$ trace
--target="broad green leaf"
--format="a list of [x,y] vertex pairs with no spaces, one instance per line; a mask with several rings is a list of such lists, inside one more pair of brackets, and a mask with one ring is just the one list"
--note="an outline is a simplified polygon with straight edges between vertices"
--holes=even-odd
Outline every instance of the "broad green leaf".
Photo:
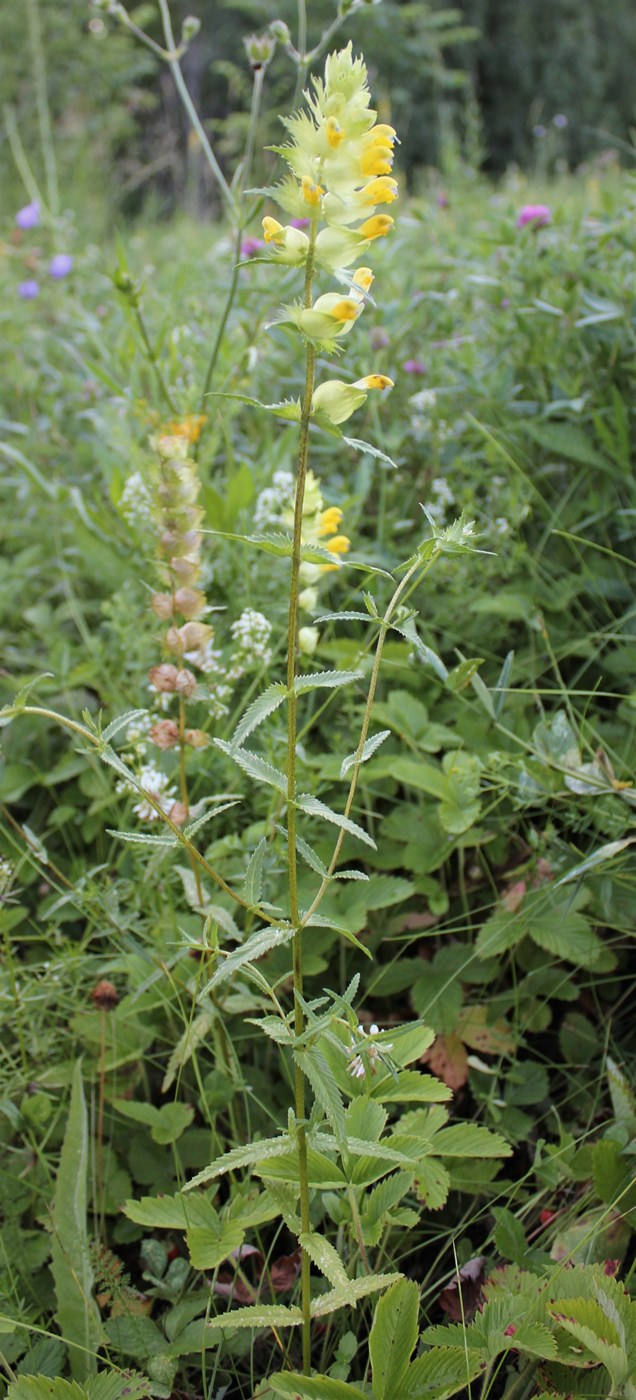
[[399,1171],[381,1181],[365,1194],[361,1217],[362,1231],[365,1242],[374,1245],[378,1243],[386,1216],[401,1201],[411,1188],[413,1178],[411,1172]]
[[373,875],[370,880],[368,888],[360,893],[367,909],[374,910],[394,907],[412,895],[415,891],[415,887],[412,882],[401,877],[388,875]]
[[69,1112],[56,1180],[52,1217],[52,1270],[57,1302],[57,1318],[61,1334],[67,1343],[73,1379],[81,1382],[97,1371],[97,1351],[101,1343],[102,1332],[100,1316],[92,1292],[94,1280],[90,1257],[87,1223],[87,1196],[89,1161],[88,1123],[82,1076],[82,1061],[78,1060],[74,1069]]
[[220,1330],[227,1331],[245,1328],[263,1328],[296,1326],[303,1322],[302,1313],[299,1307],[286,1307],[282,1305],[258,1305],[241,1307],[210,1319],[205,1323],[206,1333]]
[[264,783],[275,788],[285,796],[287,792],[287,779],[285,775],[271,765],[259,755],[242,748],[237,748],[222,740],[215,738],[214,743],[219,749],[238,764],[254,781]]
[[188,1198],[179,1193],[172,1196],[144,1197],[139,1200],[129,1200],[124,1203],[123,1210],[125,1215],[136,1223],[149,1229],[178,1229],[183,1231],[194,1226],[208,1223],[213,1208],[206,1199],[195,1196]]
[[308,815],[319,817],[334,824],[355,836],[364,843],[376,850],[376,843],[363,828],[346,816],[336,813],[320,800],[309,794],[301,794],[297,800],[296,806]]
[[374,1400],[388,1400],[398,1393],[410,1362],[410,1358],[418,1340],[419,1289],[416,1283],[402,1279],[392,1285],[377,1304],[369,1341]]
[[217,1218],[215,1221],[205,1226],[194,1226],[186,1232],[186,1241],[192,1267],[198,1270],[213,1269],[242,1244],[246,1232],[239,1222]]
[[314,1299],[311,1305],[311,1313],[313,1319],[325,1316],[343,1307],[356,1306],[358,1301],[390,1286],[402,1277],[398,1272],[389,1274],[373,1274],[355,1279],[348,1279],[346,1292],[335,1289]]
[[163,1104],[159,1112],[159,1120],[151,1129],[151,1136],[154,1142],[161,1146],[167,1146],[177,1141],[191,1124],[194,1116],[194,1108],[190,1105],[176,1101]]
[[492,1212],[495,1219],[495,1225],[494,1238],[497,1249],[502,1256],[521,1266],[526,1262],[527,1248],[526,1236],[522,1223],[507,1207],[494,1207]]
[[287,697],[287,689],[283,683],[278,682],[271,685],[251,703],[243,715],[232,736],[231,747],[242,747],[244,740],[260,725],[262,721],[276,710]]
[[475,944],[475,953],[478,958],[483,959],[498,956],[512,948],[525,937],[527,930],[526,925],[519,911],[513,913],[501,907],[481,926]]
[[[612,464],[594,446],[584,429],[572,423],[539,423],[532,419],[520,421],[520,425],[525,433],[548,452],[559,460],[563,458],[605,471],[612,472]],[[584,318],[578,325],[589,323],[589,318]],[[612,308],[612,320],[616,314],[616,308]],[[609,319],[606,315],[600,319]]]
[[436,1155],[454,1158],[472,1157],[481,1158],[491,1158],[508,1157],[512,1155],[512,1149],[502,1136],[480,1125],[469,1123],[461,1123],[440,1129],[433,1138],[433,1150]]
[[296,1373],[282,1373],[268,1376],[269,1384],[276,1393],[291,1397],[291,1400],[366,1400],[365,1392],[346,1382],[327,1376],[306,1377]]
[[636,1099],[627,1079],[624,1073],[610,1056],[606,1062],[608,1086],[614,1114],[617,1123],[624,1125],[631,1134],[636,1133]]
[[360,671],[328,671],[297,676],[294,683],[294,688],[297,694],[302,694],[318,688],[334,688],[341,687],[364,678],[364,673]]
[[259,959],[274,948],[288,943],[293,935],[293,929],[270,926],[251,935],[246,942],[225,956],[219,963],[212,977],[201,992],[202,996],[236,973],[240,968]]
[[382,1103],[405,1103],[409,1102],[432,1103],[442,1103],[452,1098],[452,1090],[444,1083],[433,1076],[414,1070],[400,1071],[397,1076],[387,1075],[375,1083],[371,1091],[373,1098]]
[[384,741],[390,735],[391,731],[389,729],[380,731],[366,740],[359,754],[357,750],[353,753],[347,756],[342,762],[340,770],[340,777],[344,778],[349,771],[357,765],[361,765],[369,760]]
[[430,1156],[423,1158],[418,1162],[414,1179],[414,1188],[422,1204],[431,1210],[438,1210],[442,1208],[447,1200],[451,1184],[450,1174],[440,1161]]
[[[324,1190],[335,1190],[345,1188],[348,1183],[343,1171],[327,1156],[310,1145],[307,1154],[309,1184],[313,1188]],[[285,1154],[269,1154],[264,1161],[256,1163],[254,1170],[268,1183],[270,1179],[296,1183],[299,1182],[299,1172],[298,1153],[289,1151]],[[331,1139],[334,1149],[336,1146],[335,1139]]]
[[555,1322],[579,1344],[574,1350],[574,1356],[563,1353],[563,1347],[559,1348],[560,1357],[578,1365],[586,1364],[584,1355],[580,1360],[577,1354],[581,1346],[606,1367],[611,1377],[613,1387],[617,1390],[629,1379],[630,1363],[624,1344],[624,1331],[622,1337],[615,1324],[598,1302],[591,1298],[575,1298],[557,1299],[549,1305],[549,1310]]
[[409,1367],[396,1400],[448,1400],[452,1396],[461,1392],[486,1369],[487,1363],[480,1352],[461,1347],[445,1347],[435,1347],[416,1358]]

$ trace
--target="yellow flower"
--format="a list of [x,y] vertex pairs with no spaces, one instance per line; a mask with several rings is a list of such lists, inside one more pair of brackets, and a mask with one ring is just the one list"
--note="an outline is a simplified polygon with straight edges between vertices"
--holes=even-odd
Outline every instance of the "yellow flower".
[[387,176],[382,176],[370,181],[360,193],[360,199],[363,204],[374,205],[393,202],[397,197],[398,186],[396,180]]
[[285,230],[283,225],[270,216],[265,216],[262,221],[264,239],[266,243],[275,242],[280,242],[284,236]]
[[318,206],[324,193],[324,189],[308,175],[303,175],[301,183],[304,198],[307,203],[314,207]]
[[395,222],[391,216],[384,214],[377,214],[372,216],[368,219],[358,228],[357,232],[364,238],[371,241],[378,237],[386,236]]
[[329,144],[332,149],[337,150],[341,143],[345,138],[345,132],[335,117],[331,116],[327,119],[325,126],[325,133]]
[[204,425],[207,420],[205,415],[188,415],[184,419],[172,421],[167,428],[167,433],[178,438],[184,438],[187,442],[194,443],[198,442]]
[[320,538],[326,535],[332,535],[336,533],[343,517],[343,512],[338,506],[331,506],[320,513],[318,524],[318,537]]
[[[337,557],[348,553],[350,546],[350,539],[343,535],[337,535],[326,542],[326,547],[330,553]],[[322,572],[328,572],[336,570],[340,567],[339,561],[332,564],[326,564],[321,566]]]

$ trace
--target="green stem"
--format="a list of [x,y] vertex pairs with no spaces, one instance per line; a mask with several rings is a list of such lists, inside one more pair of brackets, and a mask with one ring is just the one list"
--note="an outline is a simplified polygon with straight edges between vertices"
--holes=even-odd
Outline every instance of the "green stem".
[[131,303],[149,361],[154,371],[161,394],[170,412],[176,417],[177,411],[173,402],[166,384],[155,352],[149,337],[143,316],[139,306],[134,299]]
[[[301,560],[303,511],[308,459],[309,427],[314,386],[316,352],[313,343],[307,346],[305,387],[301,414],[298,470],[295,495],[287,647],[287,761],[286,766],[287,788],[288,868],[290,919],[295,930],[292,943],[294,999],[294,1021],[296,1038],[304,1032],[302,936],[298,898],[296,834],[296,779],[297,697],[295,689],[299,622],[299,584]],[[305,1125],[306,1103],[304,1073],[296,1063],[294,1077],[299,1163],[301,1229],[304,1234],[310,1232],[309,1190],[306,1129]],[[303,1248],[301,1258],[301,1291],[303,1322],[303,1371],[309,1375],[311,1362],[310,1277],[310,1258]],[[313,219],[306,265],[304,307],[311,307],[316,229],[317,220]]]
[[55,221],[59,216],[59,193],[52,127],[48,97],[46,66],[42,36],[41,20],[38,0],[27,0],[29,39],[32,57],[39,128],[46,182],[48,207]]
[[[355,795],[364,747],[367,738],[385,640],[395,611],[413,576],[421,569],[425,575],[438,557],[435,553],[423,568],[419,557],[415,560],[396,589],[388,605],[380,626],[368,692],[350,785],[344,813],[348,818],[351,812]],[[345,837],[345,830],[341,827],[326,874],[312,903],[303,918],[299,932],[304,928],[322,900],[336,867]]]
[[229,211],[236,217],[236,203],[232,192],[223,174],[189,93],[177,54],[177,48],[172,27],[168,0],[158,0],[168,53],[167,60],[178,92],[189,119],[199,138],[207,161],[214,175],[219,188]]

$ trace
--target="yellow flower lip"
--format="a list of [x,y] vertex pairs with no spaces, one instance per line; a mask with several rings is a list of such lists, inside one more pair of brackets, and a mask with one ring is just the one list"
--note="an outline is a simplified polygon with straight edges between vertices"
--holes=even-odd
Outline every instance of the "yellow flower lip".
[[264,235],[264,239],[266,243],[281,241],[281,236],[284,241],[285,228],[278,221],[269,216],[265,216],[262,220],[262,226]]
[[367,219],[357,230],[358,234],[365,239],[371,241],[378,237],[386,236],[393,225],[394,221],[391,216],[384,214],[376,214]]
[[324,189],[308,175],[303,175],[301,182],[302,190],[306,202],[313,206],[318,206],[324,193]]
[[[338,506],[332,506],[322,511],[319,518],[318,531],[319,538],[328,535],[335,535],[338,529],[339,524],[343,517],[343,512]],[[330,544],[326,547],[330,548]]]
[[325,131],[329,145],[335,150],[338,148],[345,136],[345,132],[338,122],[335,117],[331,116],[326,120]]
[[358,303],[351,298],[344,298],[333,306],[329,313],[336,320],[340,322],[354,321],[357,317],[360,309]]
[[386,176],[381,176],[370,181],[364,188],[361,195],[362,200],[365,204],[374,205],[393,202],[398,196],[398,185],[396,179]]
[[353,383],[353,387],[363,389],[374,389],[381,390],[394,387],[394,381],[389,377],[385,375],[377,373],[372,373]]
[[366,177],[388,175],[392,169],[393,161],[393,154],[391,149],[377,146],[372,148],[361,156],[360,167],[362,175]]
[[352,278],[352,285],[361,288],[365,291],[368,291],[374,280],[374,274],[370,268],[362,267],[355,271]]

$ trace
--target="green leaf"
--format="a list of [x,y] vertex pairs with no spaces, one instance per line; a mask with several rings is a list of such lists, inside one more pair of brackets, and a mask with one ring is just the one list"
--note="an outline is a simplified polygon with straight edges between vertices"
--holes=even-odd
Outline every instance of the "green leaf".
[[636,1099],[625,1075],[612,1058],[608,1057],[606,1062],[608,1085],[614,1116],[617,1122],[625,1126],[630,1134],[636,1133]]
[[343,1101],[332,1071],[324,1057],[316,1047],[294,1050],[294,1060],[310,1083],[317,1101],[320,1105],[339,1143],[343,1144],[345,1132],[345,1114]]
[[180,844],[175,836],[165,836],[139,832],[128,832],[120,830],[107,828],[106,833],[115,838],[133,844],[143,845],[158,848],[173,848]]
[[285,775],[276,769],[260,756],[242,748],[236,748],[225,741],[216,738],[213,743],[224,753],[238,764],[254,781],[264,783],[273,787],[286,796],[287,790],[287,780]]
[[451,1184],[450,1174],[440,1161],[432,1157],[423,1157],[418,1164],[414,1180],[414,1187],[421,1202],[430,1210],[440,1210],[447,1200]]
[[368,454],[377,459],[384,462],[392,468],[396,468],[396,464],[392,458],[376,447],[363,440],[349,438],[343,435],[343,439],[347,445],[355,451]]
[[345,1288],[349,1280],[339,1254],[332,1244],[323,1235],[312,1233],[302,1233],[299,1238],[299,1244],[309,1255],[312,1261],[335,1288]]
[[494,1239],[497,1249],[502,1256],[521,1266],[526,1262],[527,1244],[523,1226],[518,1218],[508,1209],[504,1207],[493,1207],[492,1211],[495,1221]]
[[343,1307],[356,1306],[359,1301],[375,1292],[383,1290],[399,1280],[401,1276],[398,1272],[389,1274],[373,1274],[355,1279],[347,1279],[347,1291],[335,1289],[314,1299],[311,1305],[311,1318],[323,1317]]
[[293,931],[290,927],[283,928],[272,926],[260,930],[248,938],[245,943],[223,957],[210,980],[203,989],[201,996],[205,995],[221,983],[234,975],[238,969],[259,959],[274,948],[289,942],[293,935]]
[[418,1336],[419,1289],[416,1283],[401,1278],[386,1292],[377,1305],[369,1341],[374,1400],[387,1400],[397,1394],[403,1382]]
[[184,1191],[188,1192],[192,1189],[238,1168],[258,1164],[289,1153],[292,1143],[287,1134],[279,1137],[253,1142],[245,1146],[239,1146],[226,1153],[200,1172],[184,1186]]
[[287,689],[283,683],[278,682],[271,685],[251,703],[243,715],[232,736],[231,747],[241,747],[245,739],[260,725],[262,721],[277,709],[287,697]]
[[444,1347],[435,1347],[416,1358],[407,1371],[399,1396],[399,1400],[445,1400],[463,1390],[485,1370],[487,1364],[480,1352],[461,1347]]
[[222,1330],[227,1331],[245,1328],[279,1327],[296,1326],[302,1323],[303,1317],[299,1307],[286,1307],[282,1305],[257,1305],[242,1307],[213,1318],[208,1319],[205,1325],[206,1332]]
[[391,908],[401,903],[415,892],[415,887],[412,882],[401,877],[386,875],[373,875],[370,880],[368,888],[360,894],[368,910],[377,910],[385,908]]
[[173,1084],[178,1073],[194,1054],[197,1048],[208,1036],[211,1030],[214,1018],[212,1012],[203,1011],[189,1021],[171,1053],[161,1087],[162,1093],[166,1093]]
[[391,731],[389,729],[380,731],[366,740],[359,755],[357,751],[347,756],[342,762],[340,770],[340,777],[344,778],[349,771],[357,765],[361,765],[369,760],[384,741],[390,735]]
[[213,1269],[231,1254],[233,1250],[239,1248],[244,1239],[245,1231],[238,1221],[223,1220],[218,1217],[206,1226],[195,1226],[187,1230],[186,1241],[192,1267],[199,1270]]
[[261,898],[262,884],[262,879],[264,860],[268,845],[268,838],[263,836],[258,843],[249,860],[243,884],[242,893],[243,897],[251,907],[257,906]]
[[176,1142],[192,1122],[194,1115],[194,1107],[177,1101],[173,1101],[163,1105],[159,1111],[159,1120],[151,1129],[152,1140],[159,1145],[166,1146]]
[[[604,1365],[611,1377],[613,1389],[618,1390],[630,1376],[630,1363],[624,1344],[624,1334],[597,1301],[589,1298],[568,1298],[556,1299],[548,1307],[555,1322],[591,1355]],[[564,1359],[571,1359],[566,1355]]]
[[472,1157],[481,1158],[491,1158],[508,1157],[512,1155],[512,1149],[502,1136],[480,1125],[469,1123],[462,1123],[440,1129],[433,1138],[433,1150],[436,1155],[454,1158]]
[[363,828],[346,816],[336,813],[320,800],[309,794],[301,794],[298,798],[296,803],[297,807],[308,815],[320,817],[334,824],[353,835],[366,844],[376,850],[376,843]]
[[297,676],[294,683],[294,688],[297,694],[302,694],[318,688],[335,688],[344,686],[365,677],[362,671],[328,671]]
[[287,1372],[268,1376],[269,1384],[275,1392],[284,1396],[290,1396],[294,1400],[366,1400],[365,1392],[350,1384],[341,1380],[326,1376],[305,1377],[299,1374]]
[[73,1380],[83,1381],[97,1370],[96,1352],[101,1344],[102,1329],[98,1309],[92,1295],[94,1279],[91,1265],[86,1216],[89,1157],[88,1123],[82,1076],[82,1062],[78,1060],[74,1069],[69,1112],[56,1181],[53,1208],[52,1270],[57,1301],[57,1318],[61,1333],[67,1343]]
[[521,426],[526,434],[553,456],[578,462],[584,465],[612,472],[612,464],[593,445],[585,431],[576,425],[568,423],[538,423],[534,420],[521,421]]
[[130,1219],[136,1223],[149,1229],[178,1229],[184,1231],[196,1223],[207,1220],[208,1202],[197,1198],[185,1199],[180,1192],[172,1196],[144,1197],[139,1201],[129,1200],[124,1203],[123,1212]]

